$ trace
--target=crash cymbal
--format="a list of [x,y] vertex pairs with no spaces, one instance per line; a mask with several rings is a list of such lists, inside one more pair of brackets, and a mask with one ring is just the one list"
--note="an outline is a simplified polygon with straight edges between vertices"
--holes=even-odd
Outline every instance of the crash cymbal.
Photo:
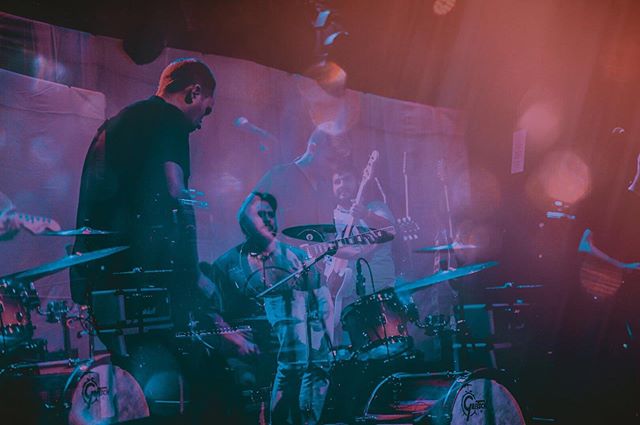
[[444,251],[453,250],[468,249],[472,249],[479,248],[475,245],[471,244],[463,244],[458,242],[454,242],[450,244],[424,247],[414,250],[414,252],[419,253],[426,253]]
[[0,282],[25,281],[33,281],[43,277],[73,266],[92,261],[118,253],[129,248],[128,246],[119,246],[78,254],[70,255],[49,263],[44,264],[39,266],[16,273],[0,277]]
[[47,236],[85,236],[106,235],[119,233],[114,231],[107,231],[96,229],[91,228],[85,226],[78,229],[63,230],[57,231],[49,231],[40,233],[40,235]]
[[416,281],[403,283],[396,285],[396,291],[402,292],[420,290],[435,284],[473,274],[498,265],[497,261],[492,261],[490,262],[480,263],[462,267],[456,269],[441,271]]

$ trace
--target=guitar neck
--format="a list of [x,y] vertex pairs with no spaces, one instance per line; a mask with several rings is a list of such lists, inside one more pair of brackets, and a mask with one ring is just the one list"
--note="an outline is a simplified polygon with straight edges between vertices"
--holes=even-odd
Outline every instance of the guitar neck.
[[375,239],[382,237],[385,232],[393,229],[394,226],[387,226],[380,229],[375,229],[347,237],[327,242],[322,242],[315,244],[302,246],[302,247],[310,258],[316,258],[321,255],[330,250],[339,248],[345,246],[360,244],[366,245],[374,243]]

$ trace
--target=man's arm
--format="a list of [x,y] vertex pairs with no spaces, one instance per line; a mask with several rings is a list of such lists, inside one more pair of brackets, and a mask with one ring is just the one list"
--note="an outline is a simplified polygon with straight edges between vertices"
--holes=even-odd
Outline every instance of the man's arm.
[[[208,286],[210,293],[209,297],[214,305],[213,310],[212,317],[217,327],[224,328],[229,328],[230,326],[224,318],[225,304],[224,295],[222,287],[222,280],[225,279],[225,274],[220,268],[217,263],[210,265],[208,263],[203,262],[199,264],[202,274],[210,283]],[[222,333],[222,337],[235,346],[241,356],[260,353],[258,347],[249,339],[247,335],[241,332]]]
[[242,205],[238,213],[238,220],[248,239],[255,241],[260,245],[265,247],[272,243],[275,238],[271,232],[271,230],[266,227],[262,219],[258,214],[257,209],[258,205],[262,200],[252,192],[246,199]]
[[617,267],[623,269],[640,269],[640,262],[625,263],[616,259],[611,257],[607,254],[595,246],[592,239],[592,233],[590,229],[586,229],[581,239],[579,246],[578,251],[591,255]]
[[171,197],[177,201],[183,196],[186,190],[184,183],[184,174],[181,166],[174,162],[169,161],[164,163],[164,169],[166,182],[168,191]]

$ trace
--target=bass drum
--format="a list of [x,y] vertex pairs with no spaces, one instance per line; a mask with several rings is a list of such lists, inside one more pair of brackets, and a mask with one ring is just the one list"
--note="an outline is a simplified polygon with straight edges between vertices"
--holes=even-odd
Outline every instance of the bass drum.
[[488,423],[498,425],[524,425],[525,421],[521,410],[515,398],[504,384],[507,380],[498,372],[490,370],[481,370],[474,372],[455,372],[414,374],[398,373],[384,378],[373,391],[358,422],[370,424],[402,422],[406,423],[436,425],[483,425]]
[[116,366],[98,359],[99,364],[81,364],[74,368],[69,366],[68,360],[16,365],[9,366],[0,377],[0,390],[3,396],[0,406],[1,417],[9,423],[58,424],[80,425],[107,424],[142,418],[149,416],[149,410],[142,390],[134,378],[127,372]]
[[[142,390],[134,378],[127,372],[116,366],[106,364],[94,367],[84,372],[73,386],[73,390],[71,394],[71,404],[68,419],[70,425],[80,425],[114,423],[141,418],[149,416],[149,410]],[[68,383],[72,383],[72,377]]]

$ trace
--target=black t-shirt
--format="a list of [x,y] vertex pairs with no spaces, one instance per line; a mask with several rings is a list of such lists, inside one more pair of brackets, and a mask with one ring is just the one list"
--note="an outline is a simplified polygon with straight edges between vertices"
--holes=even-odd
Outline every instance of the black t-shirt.
[[[165,162],[174,162],[180,166],[184,174],[184,183],[186,188],[190,174],[189,137],[192,125],[181,111],[157,96],[130,105],[101,126],[91,144],[84,163],[78,207],[77,227],[87,226],[97,229],[118,232],[108,236],[78,237],[73,250],[84,252],[107,247],[123,245],[130,246],[130,250],[91,264],[84,268],[77,268],[83,278],[98,267],[105,267],[108,273],[123,272],[138,267],[147,270],[174,270],[195,269],[197,262],[195,243],[195,223],[192,215],[169,194],[164,168]],[[139,286],[156,283],[143,279],[118,281],[110,278],[88,282],[92,289]],[[78,302],[83,301],[87,290],[87,282],[72,273],[72,297]]]

